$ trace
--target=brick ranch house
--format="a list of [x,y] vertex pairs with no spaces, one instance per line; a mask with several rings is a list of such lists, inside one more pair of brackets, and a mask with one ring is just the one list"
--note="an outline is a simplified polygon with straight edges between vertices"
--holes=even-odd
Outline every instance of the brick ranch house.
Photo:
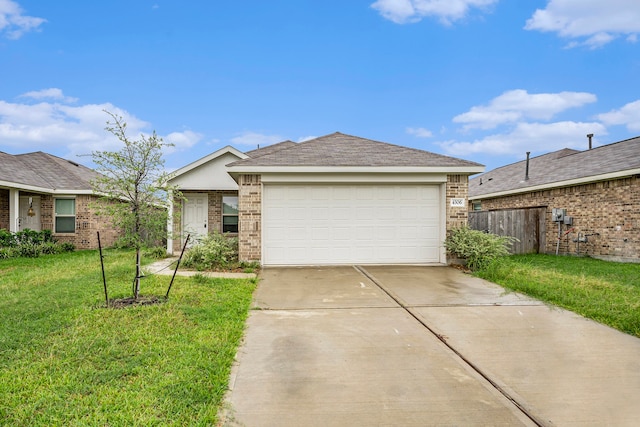
[[183,237],[168,240],[168,253],[179,252],[187,232],[198,237],[216,231],[239,237],[240,260],[257,261],[264,265],[300,265],[405,263],[410,264],[447,263],[443,242],[449,229],[467,224],[468,176],[485,170],[481,164],[419,150],[338,133],[299,143],[288,141],[244,153],[228,146],[178,170],[170,182],[182,191],[186,199],[182,205],[174,202],[173,211],[181,213],[180,219],[169,225],[174,234]]
[[61,242],[69,242],[75,245],[77,249],[94,249],[98,247],[96,231],[100,231],[102,246],[112,246],[119,235],[108,220],[95,214],[90,204],[97,198],[93,194],[90,181],[97,176],[97,172],[79,164],[42,152],[14,155],[0,152],[0,228],[15,232],[28,229],[39,231],[47,229],[52,230],[54,238]]
[[[526,176],[527,164],[526,160],[492,170],[469,180],[470,211],[499,211],[509,209],[540,209],[542,213],[540,228],[542,244],[539,252],[570,254],[578,253],[604,259],[631,262],[640,262],[640,136],[630,139],[582,151],[570,149],[564,149],[529,159],[528,176]],[[566,214],[572,218],[571,225],[552,221],[552,208],[566,209]],[[559,228],[562,236],[558,245]]]

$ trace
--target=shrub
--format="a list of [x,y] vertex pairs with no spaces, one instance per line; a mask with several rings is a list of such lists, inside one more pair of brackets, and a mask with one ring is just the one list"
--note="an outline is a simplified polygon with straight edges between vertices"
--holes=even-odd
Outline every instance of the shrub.
[[16,242],[14,234],[4,229],[0,229],[0,248],[7,248],[14,247],[16,246]]
[[36,231],[28,229],[14,233],[4,230],[0,230],[0,259],[23,257],[35,258],[41,255],[55,254],[63,252],[70,252],[75,250],[75,245],[69,242],[61,243],[56,242],[52,234],[51,230]]
[[0,259],[7,259],[17,257],[16,253],[16,249],[11,247],[0,247]]
[[167,253],[167,251],[165,247],[157,246],[156,247],[148,248],[143,251],[143,256],[151,258],[160,259],[162,259],[166,257]]
[[501,256],[509,255],[509,248],[518,239],[508,236],[500,236],[471,229],[467,227],[460,227],[452,230],[446,239],[444,245],[448,252],[466,260],[467,266],[470,270],[480,270],[486,267],[495,259]]
[[238,258],[238,238],[230,238],[218,233],[213,233],[204,238],[201,242],[190,248],[184,257],[183,262],[184,267],[194,268],[201,271],[204,270],[227,269],[236,265]]
[[61,247],[62,252],[72,252],[76,249],[74,244],[69,242],[64,242],[60,244],[60,249]]
[[36,258],[40,256],[40,250],[39,245],[32,243],[22,243],[17,248],[17,253],[19,257]]
[[56,254],[62,252],[62,250],[61,245],[59,245],[53,242],[45,242],[39,245],[38,246],[39,252],[42,254]]

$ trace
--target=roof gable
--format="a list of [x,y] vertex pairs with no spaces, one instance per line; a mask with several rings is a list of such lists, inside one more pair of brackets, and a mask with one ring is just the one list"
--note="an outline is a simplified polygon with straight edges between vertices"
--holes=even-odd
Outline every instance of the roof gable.
[[469,198],[481,198],[490,195],[502,195],[530,191],[535,189],[546,188],[568,185],[573,182],[588,182],[602,179],[608,175],[623,176],[628,173],[635,174],[640,172],[640,137],[634,138],[582,151],[567,148],[532,158],[529,163],[529,177],[525,180],[526,160],[501,167],[472,178],[469,183]]
[[172,181],[180,176],[188,173],[195,169],[199,168],[216,159],[227,154],[231,154],[237,158],[242,159],[247,158],[247,155],[243,153],[231,146],[226,146],[189,164],[173,172],[170,181]]
[[353,166],[358,167],[473,167],[478,168],[483,166],[477,163],[420,150],[348,135],[337,132],[332,134],[295,144],[281,150],[235,162],[228,166],[232,168],[245,167],[347,167]]

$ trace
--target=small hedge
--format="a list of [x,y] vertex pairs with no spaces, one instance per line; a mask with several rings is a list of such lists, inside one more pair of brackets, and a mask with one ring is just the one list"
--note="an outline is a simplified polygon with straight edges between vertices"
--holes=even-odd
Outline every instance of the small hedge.
[[509,249],[514,242],[518,241],[516,238],[508,236],[500,236],[471,229],[467,227],[460,227],[452,230],[443,244],[449,253],[465,260],[467,267],[471,270],[480,270],[487,267],[492,261],[499,257],[509,255]]
[[214,233],[208,235],[186,252],[183,258],[183,265],[188,268],[192,268],[201,271],[207,270],[228,269],[238,267],[238,239],[225,236],[219,233]]
[[69,242],[60,243],[55,241],[50,230],[37,231],[28,229],[14,233],[8,231],[0,228],[0,259],[5,259],[23,257],[35,258],[44,255],[75,251],[75,246]]

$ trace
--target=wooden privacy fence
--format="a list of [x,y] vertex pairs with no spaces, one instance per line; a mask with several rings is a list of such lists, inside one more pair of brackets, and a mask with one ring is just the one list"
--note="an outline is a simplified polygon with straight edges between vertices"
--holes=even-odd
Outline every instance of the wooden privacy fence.
[[545,219],[546,207],[540,207],[538,208],[515,209],[507,210],[469,212],[469,227],[473,229],[483,231],[502,236],[510,236],[518,239],[511,248],[511,253],[515,254],[536,253],[544,252],[546,243],[545,232]]

